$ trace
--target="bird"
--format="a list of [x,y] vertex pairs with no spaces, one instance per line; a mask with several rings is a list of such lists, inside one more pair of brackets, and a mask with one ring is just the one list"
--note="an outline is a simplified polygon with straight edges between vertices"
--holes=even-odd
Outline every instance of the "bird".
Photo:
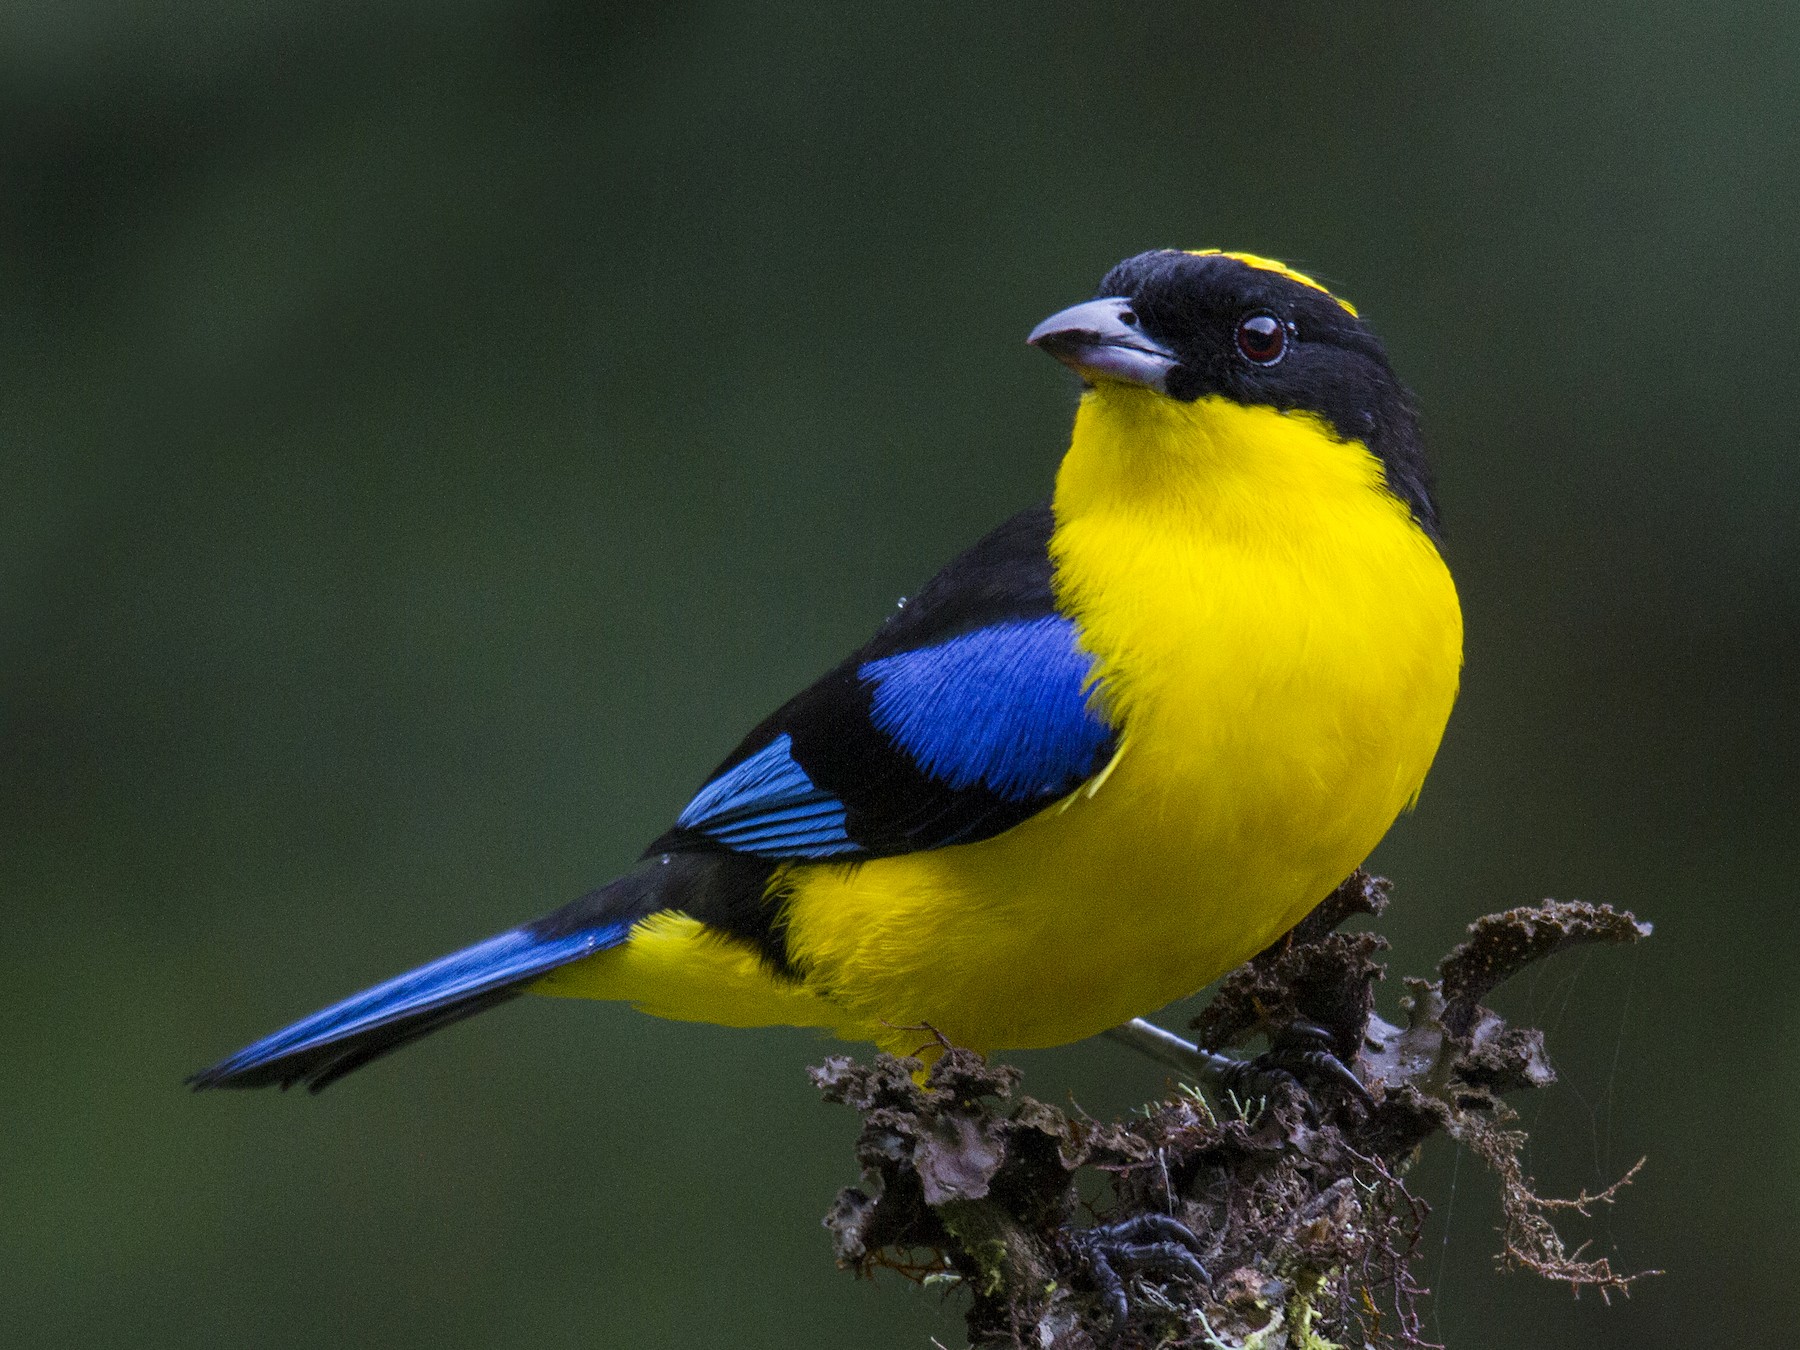
[[1458,694],[1463,627],[1414,401],[1360,311],[1312,277],[1274,259],[1235,251],[1156,249],[1116,264],[1090,298],[1045,318],[1026,339],[1079,376],[1079,403],[1051,494],[982,537],[885,618],[865,644],[750,730],[628,871],[568,905],[325,1007],[190,1077],[195,1088],[303,1085],[315,1092],[400,1046],[525,993],[621,1001],[658,1017],[745,1027],[794,1024],[900,1053],[917,1053],[922,1035],[984,1053],[1065,1044],[1124,1026],[1198,990],[1280,938],[1355,870],[1419,794]]

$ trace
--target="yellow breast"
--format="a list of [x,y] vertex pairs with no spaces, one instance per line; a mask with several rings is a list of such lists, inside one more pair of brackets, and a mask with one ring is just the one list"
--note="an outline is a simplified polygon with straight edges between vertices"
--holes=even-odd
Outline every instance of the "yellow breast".
[[1095,782],[1011,831],[985,842],[852,866],[797,869],[789,881],[788,945],[812,987],[891,1044],[919,1039],[881,1028],[927,1022],[959,1043],[981,1048],[1048,1045],[1085,1037],[1192,992],[1281,935],[1363,859],[1421,787],[1457,692],[1462,626],[1453,584],[1436,548],[1384,486],[1379,464],[1362,446],[1333,439],[1315,418],[1207,398],[1185,405],[1127,386],[1103,385],[1086,396],[1058,485],[1053,551],[1060,599],[1097,659],[1098,695],[1124,734],[1117,759]]

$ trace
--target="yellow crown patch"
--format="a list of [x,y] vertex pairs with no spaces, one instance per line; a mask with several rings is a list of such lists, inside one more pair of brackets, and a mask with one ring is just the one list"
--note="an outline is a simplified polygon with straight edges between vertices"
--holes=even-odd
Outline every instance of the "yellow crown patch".
[[1316,290],[1328,296],[1354,317],[1359,317],[1358,311],[1354,305],[1331,292],[1316,280],[1279,261],[1248,253],[1228,251],[1219,249],[1185,250],[1192,256],[1223,256],[1254,268],[1271,272]]

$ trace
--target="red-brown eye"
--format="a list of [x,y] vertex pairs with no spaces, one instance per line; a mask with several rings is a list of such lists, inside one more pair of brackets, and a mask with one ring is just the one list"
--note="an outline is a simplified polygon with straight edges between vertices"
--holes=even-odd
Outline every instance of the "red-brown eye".
[[1288,334],[1287,327],[1275,316],[1265,312],[1250,315],[1241,320],[1236,331],[1236,344],[1241,354],[1251,362],[1266,366],[1274,364],[1284,356]]

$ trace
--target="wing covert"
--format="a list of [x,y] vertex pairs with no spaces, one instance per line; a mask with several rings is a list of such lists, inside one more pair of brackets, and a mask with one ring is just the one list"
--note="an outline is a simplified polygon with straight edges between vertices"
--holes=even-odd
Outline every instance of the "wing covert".
[[766,857],[825,857],[859,851],[845,832],[846,809],[843,803],[817,787],[793,757],[791,736],[783,733],[761,749],[715,776],[692,800],[677,819],[677,827],[696,831],[734,851]]
[[898,610],[862,649],[759,725],[716,772],[650,852],[702,847],[768,858],[856,860],[973,842],[1008,830],[1099,772],[1117,749],[1117,733],[1096,704],[1092,658],[1079,647],[1077,628],[1055,608],[1048,543],[1053,521],[1047,504],[1010,520],[962,555]]
[[956,791],[982,786],[1011,803],[1064,795],[1097,769],[1095,761],[1111,748],[1113,729],[1088,703],[1093,660],[1079,649],[1073,623],[1059,615],[995,624],[938,644],[876,659],[860,666],[859,677],[871,686],[873,723],[908,754],[923,773]]

